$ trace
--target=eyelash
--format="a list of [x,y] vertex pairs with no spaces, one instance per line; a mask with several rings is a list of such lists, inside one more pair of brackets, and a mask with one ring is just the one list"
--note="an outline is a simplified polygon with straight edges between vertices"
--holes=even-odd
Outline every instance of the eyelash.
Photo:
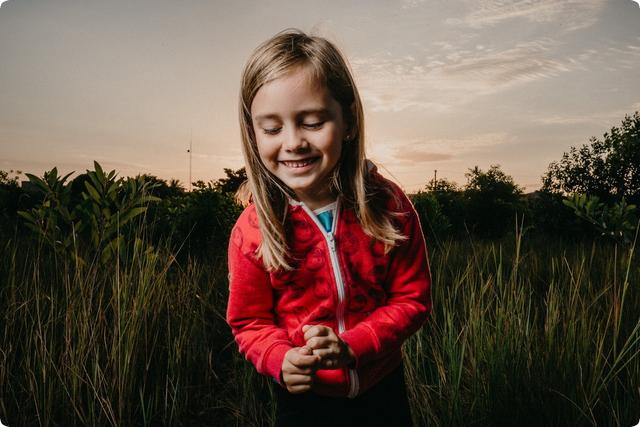
[[316,130],[321,128],[323,126],[324,122],[325,121],[319,121],[319,122],[304,124],[302,126],[312,130]]
[[[316,130],[320,129],[324,125],[325,121],[319,121],[321,122],[309,123],[305,124],[304,122],[302,125],[303,127],[310,130]],[[275,135],[281,130],[281,126],[277,128],[263,129],[263,133],[267,135]]]
[[267,135],[273,135],[277,134],[280,130],[282,128],[275,128],[271,129],[263,129],[263,133]]

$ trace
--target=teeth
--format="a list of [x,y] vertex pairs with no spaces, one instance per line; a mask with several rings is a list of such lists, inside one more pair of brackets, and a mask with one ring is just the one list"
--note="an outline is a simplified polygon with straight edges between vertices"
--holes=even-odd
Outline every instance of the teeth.
[[308,160],[298,161],[285,161],[283,162],[286,166],[295,168],[299,168],[304,167],[310,164],[315,160],[313,159],[306,159]]

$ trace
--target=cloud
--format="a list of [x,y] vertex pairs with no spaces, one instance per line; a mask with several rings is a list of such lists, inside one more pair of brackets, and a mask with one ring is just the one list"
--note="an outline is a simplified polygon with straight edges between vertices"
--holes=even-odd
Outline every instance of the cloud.
[[542,38],[537,40],[522,42],[503,48],[475,45],[473,49],[458,47],[448,43],[433,42],[442,49],[420,58],[412,57],[398,58],[387,52],[365,58],[356,58],[352,62],[357,74],[365,104],[374,111],[395,112],[406,110],[416,110],[437,113],[446,113],[479,97],[502,91],[516,85],[553,77],[583,67],[581,63],[589,57],[561,57],[555,53],[560,43],[550,38]]
[[488,133],[466,137],[455,138],[433,139],[425,140],[418,143],[419,146],[426,147],[442,152],[448,152],[452,154],[459,154],[478,151],[482,149],[512,142],[513,138],[506,132],[492,132]]
[[413,162],[432,162],[436,161],[449,160],[453,158],[453,155],[449,154],[428,152],[413,148],[409,149],[399,149],[394,157],[398,160],[405,160]]
[[403,9],[410,9],[415,8],[419,6],[423,3],[425,3],[426,0],[404,0],[402,6]]
[[546,39],[530,42],[518,43],[513,47],[500,50],[491,49],[474,52],[464,56],[457,53],[450,55],[451,62],[442,68],[442,72],[447,75],[466,79],[470,78],[494,85],[507,85],[517,81],[531,81],[555,76],[562,72],[570,71],[570,65],[564,61],[552,57],[549,52],[555,43],[552,39]]
[[383,145],[374,145],[371,150],[373,158],[384,158],[386,163],[405,166],[418,163],[444,161],[453,160],[464,155],[485,150],[495,146],[506,144],[513,141],[513,137],[505,132],[494,132],[466,137],[454,138],[440,138],[403,140],[389,141]]
[[[444,114],[451,113],[484,97],[542,80],[548,80],[577,71],[592,71],[595,63],[603,71],[634,70],[640,66],[640,42],[633,39],[621,43],[605,37],[584,44],[583,35],[570,34],[577,30],[598,25],[592,32],[599,34],[610,14],[605,13],[606,0],[463,0],[453,3],[447,3],[446,16],[430,24],[438,29],[439,38],[416,44],[422,48],[409,51],[399,46],[397,51],[392,48],[368,57],[355,58],[352,62],[359,81],[359,86],[366,106],[370,111],[394,113],[408,111]],[[421,0],[404,0],[402,8],[412,8],[410,14],[424,14],[426,19],[436,19],[434,3]],[[393,54],[403,50],[403,56]]]
[[562,32],[569,32],[589,27],[596,23],[599,13],[606,4],[606,0],[517,0],[513,1],[503,0],[475,0],[469,3],[471,12],[462,18],[453,18],[446,20],[447,24],[457,26],[465,26],[473,28],[480,28],[494,26],[508,20],[520,18],[536,23],[545,23],[562,22]]
[[546,125],[575,125],[599,123],[605,126],[621,122],[625,115],[631,115],[635,112],[640,110],[640,102],[637,102],[630,105],[628,109],[618,109],[614,110],[581,115],[565,115],[557,114],[534,117],[530,119],[533,123],[535,123]]
[[616,65],[609,63],[607,69],[612,70],[619,68],[631,70],[637,70],[640,65],[640,36],[636,42],[638,44],[628,44],[624,46],[612,46],[607,49],[606,53],[618,59],[615,63]]

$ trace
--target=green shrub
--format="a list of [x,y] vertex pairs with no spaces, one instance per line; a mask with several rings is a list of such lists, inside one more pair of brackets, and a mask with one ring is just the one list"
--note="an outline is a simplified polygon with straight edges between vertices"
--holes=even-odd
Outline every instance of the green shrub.
[[142,245],[132,237],[129,225],[132,220],[146,212],[148,204],[160,200],[148,194],[152,186],[142,177],[122,179],[116,177],[115,170],[106,174],[98,163],[94,161],[95,171],[87,171],[88,179],[84,181],[85,190],[81,192],[82,200],[76,204],[71,203],[71,187],[66,182],[71,173],[62,177],[58,176],[57,167],[45,173],[42,178],[26,174],[36,191],[38,201],[31,210],[18,212],[26,221],[26,225],[43,241],[63,256],[73,256],[78,262],[88,262],[80,254],[91,248],[101,263],[109,262],[119,253],[123,253],[126,245]]

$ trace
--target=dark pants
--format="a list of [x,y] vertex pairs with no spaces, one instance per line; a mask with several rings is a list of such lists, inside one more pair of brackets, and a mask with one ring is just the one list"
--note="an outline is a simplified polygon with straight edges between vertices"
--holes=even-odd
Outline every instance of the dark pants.
[[354,399],[325,397],[310,392],[299,394],[291,394],[286,389],[274,383],[277,407],[276,412],[276,427],[313,426],[334,427],[345,426],[354,427],[361,426],[365,427],[384,426],[402,427],[412,426],[409,406],[403,372],[403,366],[401,365],[371,389]]

